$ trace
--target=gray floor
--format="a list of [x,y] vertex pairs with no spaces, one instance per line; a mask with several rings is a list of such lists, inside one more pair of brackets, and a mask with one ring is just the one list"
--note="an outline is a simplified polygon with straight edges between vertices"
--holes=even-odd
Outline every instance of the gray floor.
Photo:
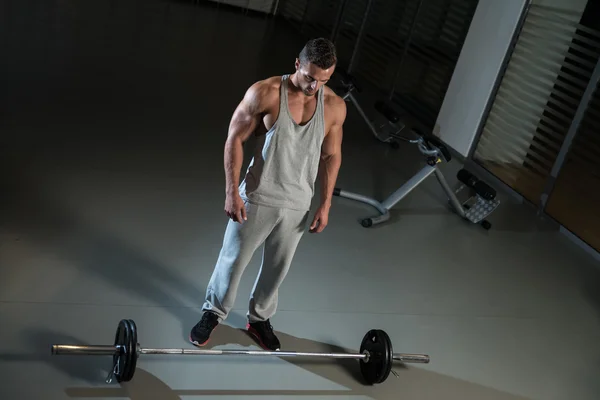
[[[261,77],[289,72],[302,42],[289,31],[268,21],[212,8],[193,8],[156,1],[62,1],[0,0],[0,45],[2,64],[0,169],[2,188],[0,230],[0,399],[104,399],[297,398],[516,400],[597,399],[600,392],[600,315],[599,274],[596,263],[521,205],[504,196],[502,208],[491,218],[495,228],[488,232],[465,223],[449,212],[436,180],[428,181],[396,207],[391,223],[365,231],[356,221],[372,212],[368,207],[336,198],[327,230],[319,235],[306,235],[280,295],[280,309],[272,321],[286,348],[301,350],[356,349],[368,328],[383,328],[390,334],[397,352],[425,352],[433,358],[431,364],[395,368],[399,376],[371,389],[358,383],[355,363],[317,362],[278,359],[142,356],[134,380],[124,385],[103,383],[111,361],[102,357],[52,357],[49,350],[52,343],[111,344],[118,320],[133,317],[138,326],[143,347],[188,347],[186,335],[199,316],[198,309],[221,243],[224,226],[222,148],[231,113],[248,85]],[[339,186],[375,196],[384,196],[421,167],[415,149],[407,145],[396,152],[374,142],[350,107]],[[258,253],[243,278],[233,316],[217,331],[213,347],[258,348],[237,328],[243,328],[248,295],[259,265]],[[459,165],[444,167],[451,182]]]

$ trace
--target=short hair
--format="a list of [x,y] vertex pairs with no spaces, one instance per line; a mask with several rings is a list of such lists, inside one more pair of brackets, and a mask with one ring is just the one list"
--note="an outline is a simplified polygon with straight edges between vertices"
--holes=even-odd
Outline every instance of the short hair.
[[331,41],[325,38],[316,38],[308,41],[300,53],[299,58],[300,63],[304,65],[311,63],[322,69],[329,69],[337,63],[337,56],[335,46]]

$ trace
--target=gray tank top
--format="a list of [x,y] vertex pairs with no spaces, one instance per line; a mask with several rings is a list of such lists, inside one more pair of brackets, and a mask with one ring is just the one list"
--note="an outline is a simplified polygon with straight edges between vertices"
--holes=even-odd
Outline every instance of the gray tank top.
[[240,196],[251,203],[275,207],[309,211],[315,190],[315,182],[317,177],[321,151],[321,146],[325,135],[324,110],[324,87],[320,88],[317,94],[317,105],[313,117],[306,123],[302,125],[297,124],[292,117],[288,107],[288,83],[289,75],[283,75],[280,92],[279,116],[273,126],[266,134],[259,137],[253,158],[247,170],[246,175],[239,188]]

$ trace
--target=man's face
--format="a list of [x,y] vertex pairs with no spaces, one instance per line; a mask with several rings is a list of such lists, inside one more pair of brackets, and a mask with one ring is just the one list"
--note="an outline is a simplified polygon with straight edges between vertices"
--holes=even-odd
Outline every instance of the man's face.
[[334,72],[335,66],[333,66],[327,69],[322,69],[312,63],[302,64],[297,58],[296,63],[296,68],[298,79],[298,84],[303,93],[307,96],[314,96],[322,86],[328,82]]

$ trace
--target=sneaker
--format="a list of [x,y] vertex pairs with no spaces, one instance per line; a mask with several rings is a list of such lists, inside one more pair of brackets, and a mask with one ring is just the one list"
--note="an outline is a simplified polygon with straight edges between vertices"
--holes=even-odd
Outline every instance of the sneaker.
[[273,331],[273,328],[268,319],[267,321],[256,322],[247,324],[247,331],[255,337],[261,347],[266,350],[275,351],[280,351],[280,344],[279,340]]
[[202,317],[200,321],[192,328],[189,339],[191,343],[197,346],[202,346],[206,345],[209,340],[211,334],[214,329],[218,324],[218,317],[215,313],[209,312],[205,312]]

